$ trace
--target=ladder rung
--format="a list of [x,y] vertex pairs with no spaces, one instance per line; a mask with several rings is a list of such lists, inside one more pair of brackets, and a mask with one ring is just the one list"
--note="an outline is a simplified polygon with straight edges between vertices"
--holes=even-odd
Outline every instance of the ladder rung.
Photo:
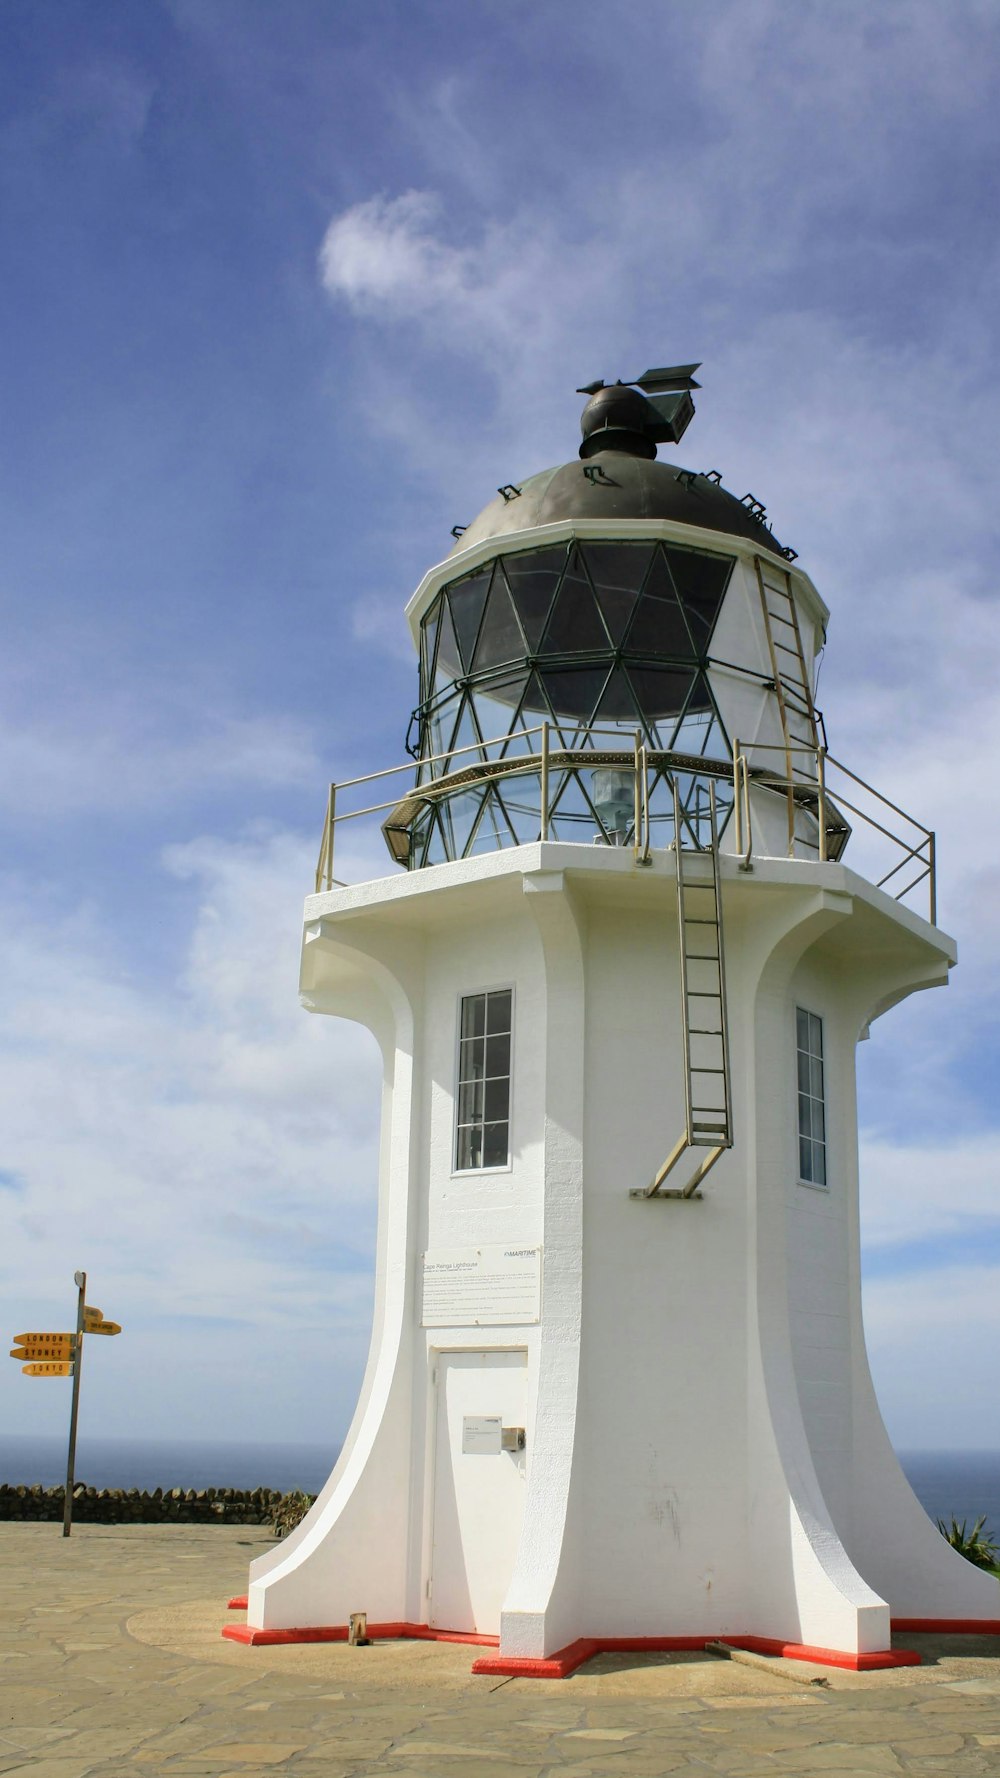
[[692,1063],[690,1071],[694,1074],[706,1073],[719,1075],[724,1074],[725,1070],[721,1067],[709,1066],[703,1066]]
[[689,1035],[705,1035],[720,1038],[722,1037],[722,1032],[720,1028],[711,1028],[689,1027]]
[[718,920],[705,917],[685,916],[685,924],[700,924],[717,927],[719,923]]
[[789,655],[796,659],[801,658],[798,650],[782,643],[774,639],[774,648]]
[[794,630],[797,627],[792,619],[786,618],[777,613],[772,611],[768,614],[772,621],[781,623]]

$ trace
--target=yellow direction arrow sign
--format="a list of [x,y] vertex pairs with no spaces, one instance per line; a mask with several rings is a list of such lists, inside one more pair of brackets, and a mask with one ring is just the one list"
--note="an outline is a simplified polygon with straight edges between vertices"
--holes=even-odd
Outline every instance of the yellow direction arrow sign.
[[72,1357],[75,1349],[75,1337],[70,1334],[44,1341],[36,1340],[24,1340],[9,1352],[11,1357],[32,1360],[65,1360]]
[[83,1316],[85,1326],[91,1323],[100,1322],[104,1319],[103,1311],[90,1305],[84,1305]]
[[111,1321],[102,1321],[98,1323],[87,1323],[83,1330],[85,1334],[118,1335],[122,1330],[121,1325]]
[[13,1335],[15,1345],[36,1344],[48,1344],[67,1340],[74,1341],[76,1336],[72,1332],[60,1331],[31,1331]]
[[57,1377],[72,1376],[74,1372],[74,1366],[72,1362],[39,1362],[22,1365],[23,1374],[34,1377],[44,1377],[53,1376]]

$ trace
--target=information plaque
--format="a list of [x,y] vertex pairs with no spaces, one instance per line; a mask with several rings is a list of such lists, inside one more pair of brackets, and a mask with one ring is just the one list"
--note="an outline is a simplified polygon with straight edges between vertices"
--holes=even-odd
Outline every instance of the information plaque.
[[537,1323],[540,1318],[541,1294],[541,1248],[494,1245],[472,1248],[430,1250],[423,1255],[422,1325],[429,1327],[506,1326]]
[[464,1416],[462,1431],[462,1454],[490,1455],[500,1454],[502,1450],[502,1416]]

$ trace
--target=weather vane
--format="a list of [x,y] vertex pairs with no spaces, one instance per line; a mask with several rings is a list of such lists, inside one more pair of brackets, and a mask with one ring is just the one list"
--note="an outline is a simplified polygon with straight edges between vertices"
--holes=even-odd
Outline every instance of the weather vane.
[[700,387],[693,374],[700,366],[700,362],[680,366],[651,368],[635,379],[621,379],[610,385],[599,379],[577,389],[594,399],[605,390],[635,388],[642,391],[645,401],[642,430],[653,443],[678,442],[696,412],[689,392]]

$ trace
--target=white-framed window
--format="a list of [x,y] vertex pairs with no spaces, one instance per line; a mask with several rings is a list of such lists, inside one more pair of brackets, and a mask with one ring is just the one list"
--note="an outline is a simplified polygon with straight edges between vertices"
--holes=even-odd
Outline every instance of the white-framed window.
[[805,1183],[825,1187],[827,1183],[826,1124],[823,1042],[823,1022],[820,1016],[802,1008],[796,1008],[796,1017],[799,1178]]
[[456,1118],[455,1170],[460,1171],[507,1167],[509,1159],[513,990],[493,989],[462,997],[460,1005]]

